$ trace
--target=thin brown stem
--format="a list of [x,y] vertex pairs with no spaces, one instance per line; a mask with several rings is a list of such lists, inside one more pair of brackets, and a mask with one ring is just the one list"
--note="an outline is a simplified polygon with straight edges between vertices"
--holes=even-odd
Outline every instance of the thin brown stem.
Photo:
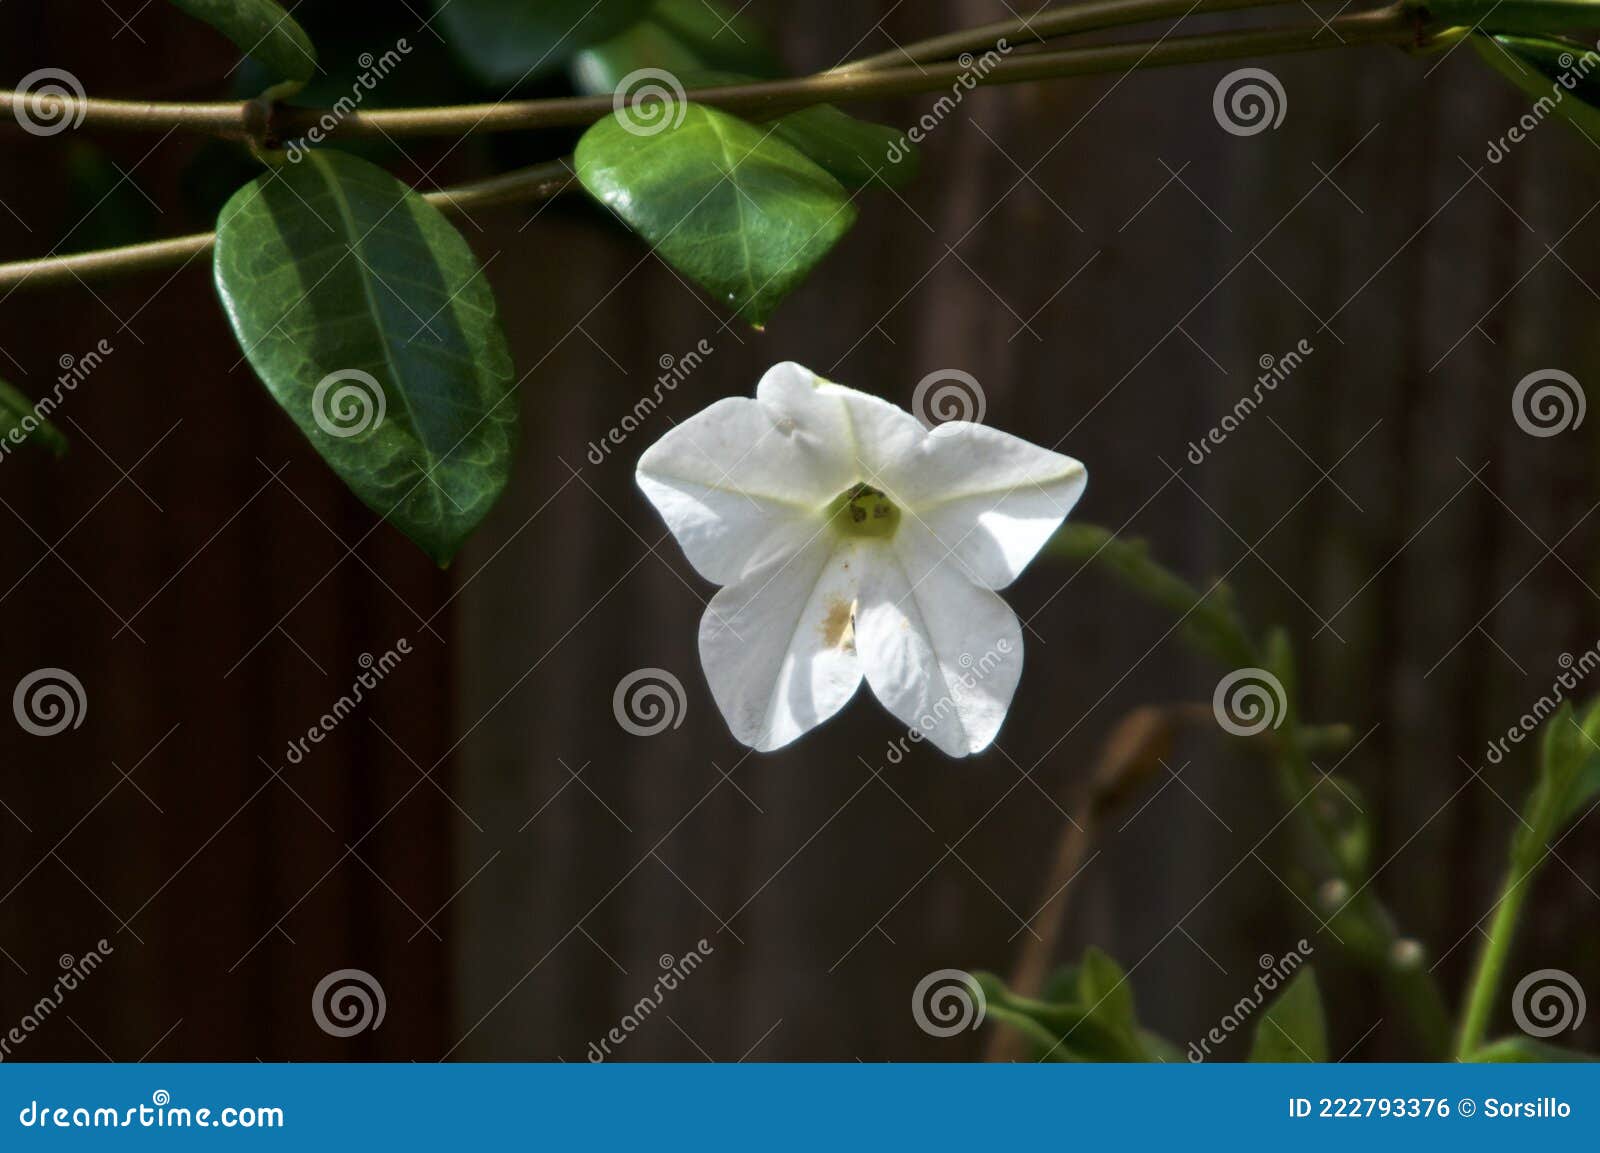
[[[689,92],[689,100],[765,118],[815,104],[944,90],[962,91],[983,84],[1009,84],[1369,44],[1418,42],[1424,33],[1414,14],[1399,6],[1338,17],[1327,24],[1231,32],[1066,50],[1033,52],[996,61],[985,73],[957,62],[866,71],[833,72],[795,79],[715,87]],[[385,110],[349,116],[336,129],[354,135],[401,136],[585,125],[613,111],[612,97],[528,101],[431,109]],[[0,290],[183,264],[209,248],[213,234],[199,234],[116,249],[0,265]],[[187,127],[246,137],[259,134],[260,105],[164,105],[88,100],[67,105],[106,126],[130,128]],[[482,204],[545,198],[571,185],[565,165],[559,175],[544,166],[470,185],[471,203]],[[308,127],[320,114],[316,110],[282,110],[271,130],[280,136]],[[471,207],[459,191],[428,194],[442,206]],[[0,92],[0,109],[18,101],[16,93]]]
[[1006,50],[1040,44],[1057,37],[1157,21],[1236,10],[1281,5],[1289,0],[1084,0],[1068,5],[1044,10],[1031,17],[999,21],[918,41],[878,54],[859,58],[838,67],[834,72],[871,70],[954,59],[966,52],[979,53],[1005,45]]
[[[215,232],[203,232],[163,240],[79,254],[55,256],[0,265],[0,292],[8,293],[25,284],[35,287],[183,265],[209,252],[216,240]],[[425,193],[424,198],[447,213],[463,214],[477,208],[548,199],[561,193],[573,183],[573,172],[566,161],[560,160],[505,173],[488,179]]]
[[[845,102],[985,85],[1001,85],[1247,57],[1301,52],[1360,44],[1405,42],[1418,34],[1415,15],[1397,6],[1338,17],[1326,24],[1228,32],[1086,48],[1039,51],[996,60],[984,70],[959,61],[870,69],[849,69],[810,76],[693,89],[687,99],[741,114],[774,115],[821,103]],[[270,133],[291,140],[319,126],[327,136],[429,136],[586,126],[614,112],[614,98],[608,95],[427,108],[382,109],[339,116],[327,109],[280,108],[272,119]],[[258,104],[166,104],[50,97],[52,114],[101,128],[146,131],[181,129],[246,140],[263,132]],[[31,98],[27,94],[0,89],[0,113],[11,113]]]

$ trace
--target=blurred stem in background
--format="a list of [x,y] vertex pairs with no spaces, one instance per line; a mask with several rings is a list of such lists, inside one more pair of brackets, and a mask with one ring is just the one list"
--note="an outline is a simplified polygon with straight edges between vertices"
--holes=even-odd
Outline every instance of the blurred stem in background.
[[1255,737],[1272,751],[1280,794],[1291,807],[1284,819],[1296,822],[1306,875],[1296,896],[1348,953],[1380,977],[1405,1010],[1430,1059],[1449,1055],[1453,1032],[1445,998],[1425,964],[1426,954],[1420,943],[1401,934],[1391,914],[1372,890],[1367,865],[1371,839],[1370,823],[1349,785],[1316,766],[1314,756],[1349,745],[1351,734],[1346,726],[1307,726],[1300,719],[1293,656],[1286,632],[1274,629],[1259,645],[1238,613],[1230,587],[1219,580],[1202,592],[1151,559],[1145,542],[1124,540],[1102,527],[1068,523],[1048,546],[1056,556],[1105,566],[1133,590],[1176,614],[1186,641],[1232,670],[1264,670],[1283,685],[1282,715]]
[[[1600,785],[1600,704],[1592,705],[1579,721],[1570,702],[1565,703],[1543,724],[1538,777],[1514,828],[1507,874],[1471,982],[1456,1051],[1457,1060],[1471,1059],[1479,1052],[1485,1039],[1520,916],[1536,875],[1553,854],[1563,828],[1585,816],[1596,806]],[[1541,1021],[1534,999],[1517,996],[1519,1010]]]

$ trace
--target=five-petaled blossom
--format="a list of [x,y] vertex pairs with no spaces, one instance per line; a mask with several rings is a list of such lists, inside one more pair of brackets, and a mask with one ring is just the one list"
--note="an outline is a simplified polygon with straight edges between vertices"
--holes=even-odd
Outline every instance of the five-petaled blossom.
[[997,593],[1019,575],[1062,522],[1086,487],[1086,471],[1080,462],[980,424],[952,420],[928,430],[912,414],[876,397],[823,380],[799,365],[785,362],[766,372],[753,399],[723,398],[665,434],[638,461],[637,480],[701,575],[721,586],[700,621],[699,650],[712,692],[735,737],[762,752],[782,747],[838,712],[865,679],[878,699],[916,734],[952,756],[964,756],[989,746],[1003,721],[1021,674],[1022,640],[1018,619]]

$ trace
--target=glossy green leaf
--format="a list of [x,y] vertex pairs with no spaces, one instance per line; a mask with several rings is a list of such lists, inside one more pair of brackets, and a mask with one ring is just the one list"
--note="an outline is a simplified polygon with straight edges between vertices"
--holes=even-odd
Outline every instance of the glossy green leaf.
[[834,177],[784,141],[731,115],[702,105],[659,102],[620,112],[597,123],[584,134],[576,151],[577,173],[586,190],[617,213],[669,263],[758,328],[850,228],[857,214],[848,193]]
[[[768,122],[774,132],[848,187],[860,187],[879,180],[896,189],[914,180],[919,166],[919,151],[898,129],[853,118],[832,105],[818,105],[787,114]],[[666,72],[684,90],[754,82],[761,77],[755,70],[730,70],[681,38],[677,33],[652,19],[631,27],[623,33],[578,55],[573,62],[573,81],[580,91],[592,95],[637,88],[628,80],[643,71]]]
[[310,80],[317,70],[317,55],[311,40],[295,20],[274,0],[171,0],[177,7],[212,26],[225,35],[247,55],[297,87]]
[[28,443],[48,449],[58,457],[67,451],[67,440],[27,397],[4,380],[0,380],[0,461],[15,448]]
[[[880,180],[891,187],[902,187],[915,178],[919,165],[919,151],[902,133],[890,127],[856,119],[829,105],[816,105],[766,122],[777,136],[785,140],[848,187],[860,187]],[[685,75],[681,81],[690,88],[723,86],[752,82],[753,76],[709,70]]]
[[576,53],[623,30],[646,15],[652,0],[434,0],[439,25],[473,71],[492,85],[512,85],[559,70]]
[[1549,1044],[1529,1037],[1513,1036],[1499,1039],[1482,1046],[1464,1060],[1474,1063],[1515,1063],[1592,1062],[1600,1059],[1590,1054]]
[[1250,1062],[1322,1062],[1328,1060],[1325,1020],[1319,990],[1312,970],[1308,968],[1298,972],[1266,1012],[1256,1028]]
[[433,206],[378,167],[336,151],[310,151],[301,163],[285,166],[241,189],[221,211],[215,255],[216,283],[237,338],[266,387],[325,459],[361,499],[412,538],[440,564],[446,564],[489,510],[506,484],[518,429],[511,363],[491,291],[463,237]]
[[1506,136],[1491,144],[1491,159],[1500,159],[1493,154],[1514,146],[1531,128],[1552,114],[1573,124],[1592,139],[1600,143],[1600,55],[1578,43],[1557,38],[1473,35],[1471,41],[1478,54],[1497,71],[1533,99],[1532,122],[1509,126]]

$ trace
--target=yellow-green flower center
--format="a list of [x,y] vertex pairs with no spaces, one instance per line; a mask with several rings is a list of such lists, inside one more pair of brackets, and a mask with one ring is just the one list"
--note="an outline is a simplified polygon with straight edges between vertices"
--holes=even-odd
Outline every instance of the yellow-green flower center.
[[851,536],[877,538],[892,537],[900,524],[901,511],[882,491],[864,484],[858,484],[835,498],[828,510],[830,520],[840,532]]

